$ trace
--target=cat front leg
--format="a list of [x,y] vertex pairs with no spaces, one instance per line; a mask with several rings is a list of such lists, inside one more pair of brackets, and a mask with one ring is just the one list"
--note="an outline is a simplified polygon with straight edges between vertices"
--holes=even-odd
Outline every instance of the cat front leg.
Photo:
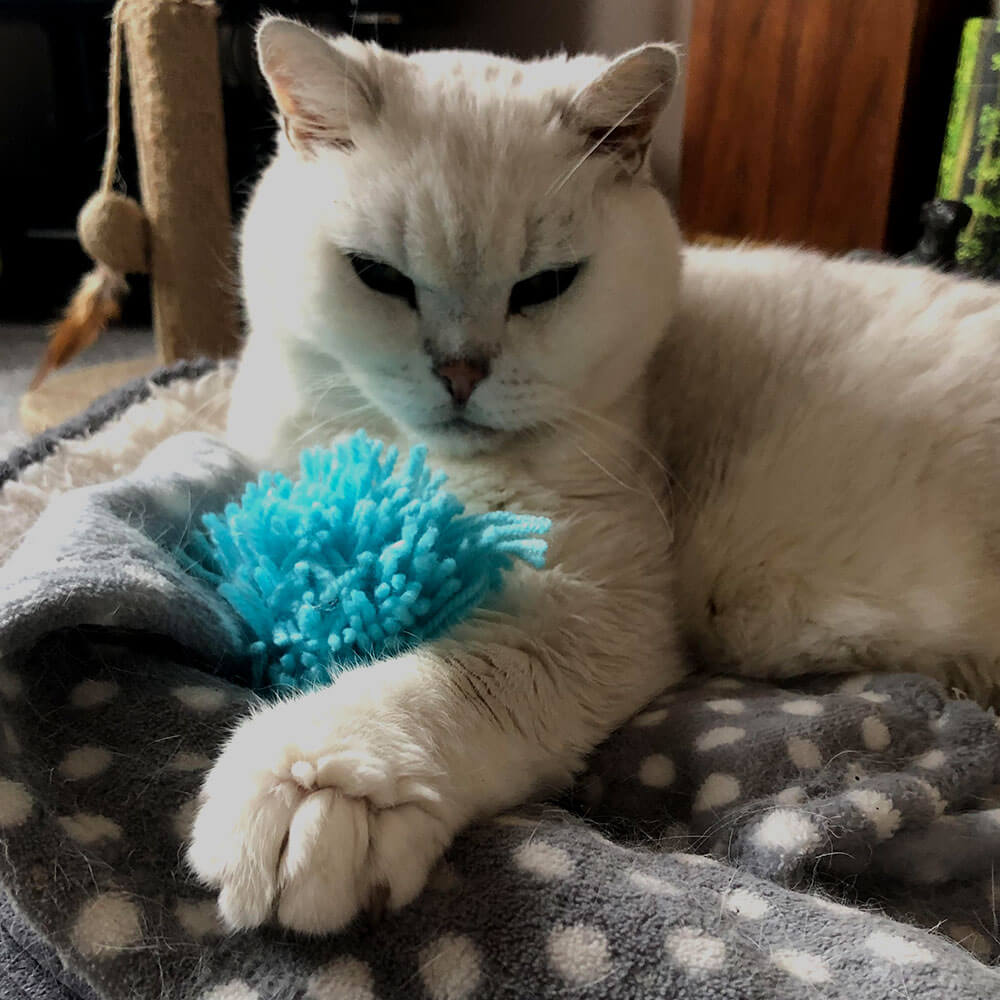
[[434,863],[463,826],[521,802],[539,790],[564,785],[593,746],[679,673],[673,659],[656,661],[657,649],[647,647],[640,663],[631,642],[611,655],[581,655],[593,622],[564,622],[567,632],[560,650],[500,620],[466,627],[462,637],[342,674],[332,685],[259,710],[239,726],[206,779],[187,857],[199,878],[219,889],[220,914],[231,929],[255,927],[275,916],[282,926],[313,935],[343,929],[362,910],[403,907],[419,894]]
[[256,711],[242,722],[225,747],[204,783],[187,858],[201,879],[219,889],[219,912],[231,929],[253,928],[275,916],[282,925],[308,934],[336,930],[348,924],[359,911],[383,905],[402,906],[416,895],[431,864],[446,846],[461,819],[455,797],[444,780],[444,763],[435,744],[435,681],[424,658],[407,657],[357,669],[330,686]]

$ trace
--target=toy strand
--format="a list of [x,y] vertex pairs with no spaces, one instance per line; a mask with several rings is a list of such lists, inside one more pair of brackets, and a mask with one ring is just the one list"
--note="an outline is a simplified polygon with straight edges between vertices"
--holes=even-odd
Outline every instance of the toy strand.
[[108,124],[106,145],[101,178],[100,191],[107,193],[113,190],[118,168],[121,122],[120,114],[123,40],[122,12],[127,0],[118,0],[111,15],[110,54],[108,100]]

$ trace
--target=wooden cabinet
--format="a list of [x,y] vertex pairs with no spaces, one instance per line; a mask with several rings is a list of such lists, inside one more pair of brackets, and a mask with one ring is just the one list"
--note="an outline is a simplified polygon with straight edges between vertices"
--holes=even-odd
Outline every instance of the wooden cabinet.
[[920,203],[933,196],[960,33],[964,18],[988,14],[988,3],[959,0],[696,0],[691,30],[679,215],[687,232],[803,244],[834,251],[862,248],[907,250],[918,237]]

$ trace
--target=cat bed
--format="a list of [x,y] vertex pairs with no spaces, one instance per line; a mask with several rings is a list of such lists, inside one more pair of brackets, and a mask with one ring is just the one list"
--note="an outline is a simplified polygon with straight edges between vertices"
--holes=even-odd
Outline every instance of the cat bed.
[[181,851],[203,772],[252,695],[217,675],[241,654],[239,623],[213,590],[179,570],[171,553],[198,511],[217,509],[250,477],[240,458],[219,440],[232,367],[210,364],[176,367],[134,385],[0,463],[0,996],[123,1000],[157,995],[182,1000],[565,997],[785,1000],[815,995],[880,1000],[888,996],[975,1000],[1000,994],[995,902],[1000,888],[1000,810],[990,788],[1000,782],[1000,730],[993,715],[912,674],[813,679],[781,686],[709,677],[662,695],[596,751],[572,792],[558,802],[529,805],[465,832],[452,846],[419,899],[402,911],[329,938],[299,939],[275,929],[227,936],[216,921],[213,899],[185,870]]

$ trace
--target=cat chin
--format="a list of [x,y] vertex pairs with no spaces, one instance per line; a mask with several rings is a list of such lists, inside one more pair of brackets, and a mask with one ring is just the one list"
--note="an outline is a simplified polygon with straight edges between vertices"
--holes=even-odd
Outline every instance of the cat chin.
[[495,452],[511,439],[513,433],[486,427],[480,427],[464,422],[456,422],[448,424],[442,424],[429,428],[416,428],[412,430],[414,436],[428,445],[432,452],[458,458],[468,458]]

